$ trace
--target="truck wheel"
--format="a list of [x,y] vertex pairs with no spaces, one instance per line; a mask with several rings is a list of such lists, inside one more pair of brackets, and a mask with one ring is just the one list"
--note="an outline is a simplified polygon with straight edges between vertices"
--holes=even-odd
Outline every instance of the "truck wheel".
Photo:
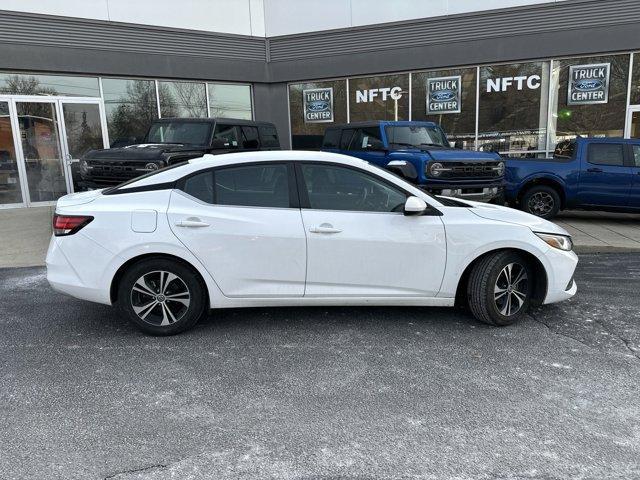
[[559,194],[554,188],[544,185],[540,185],[529,188],[523,196],[521,202],[521,208],[528,213],[546,219],[550,219],[556,216],[560,209],[561,202]]
[[533,279],[532,269],[527,261],[519,254],[509,251],[503,251],[487,255],[475,265],[470,275],[467,287],[467,296],[469,308],[476,319],[485,323],[496,326],[504,326],[512,324],[524,314],[528,308],[532,291]]

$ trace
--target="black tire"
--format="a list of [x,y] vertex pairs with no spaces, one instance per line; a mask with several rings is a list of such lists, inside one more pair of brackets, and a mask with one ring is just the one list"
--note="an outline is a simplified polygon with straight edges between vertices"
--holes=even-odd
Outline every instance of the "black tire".
[[[512,324],[518,320],[528,309],[530,302],[534,283],[533,270],[525,258],[515,252],[509,251],[502,251],[484,256],[472,269],[467,286],[467,299],[470,310],[476,319],[485,323],[496,326],[504,326]],[[504,272],[511,264],[511,268],[513,284],[506,282],[507,278]],[[520,271],[524,272],[525,278],[515,283]],[[506,308],[506,301],[513,301],[514,308]],[[498,289],[504,289],[505,294],[501,294]],[[511,287],[507,289],[507,284]]]
[[[121,278],[118,287],[118,306],[132,323],[145,333],[158,336],[173,335],[184,331],[192,327],[208,312],[207,303],[206,286],[198,273],[183,263],[169,259],[158,258],[140,261],[130,266]],[[144,307],[150,305],[149,309]]]
[[561,204],[561,200],[557,190],[549,186],[543,185],[537,185],[528,189],[523,196],[520,203],[521,209],[531,214],[548,220],[556,216],[560,210]]

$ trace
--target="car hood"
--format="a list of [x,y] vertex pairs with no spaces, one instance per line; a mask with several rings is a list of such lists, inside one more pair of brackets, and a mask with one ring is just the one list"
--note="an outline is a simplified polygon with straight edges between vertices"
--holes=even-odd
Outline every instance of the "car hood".
[[163,154],[167,152],[179,152],[195,150],[202,150],[203,147],[195,147],[191,145],[177,144],[138,144],[124,147],[97,150],[93,150],[84,155],[83,159],[90,161],[94,160],[121,161],[136,161],[145,162],[155,160],[164,160]]
[[467,204],[472,207],[469,211],[478,216],[486,219],[499,221],[528,227],[534,232],[558,234],[563,235],[570,235],[567,231],[561,227],[549,221],[521,211],[507,207],[484,203],[453,198],[453,200]]
[[494,161],[501,160],[501,157],[497,154],[493,153],[473,151],[458,149],[427,149],[427,151],[434,160],[441,161]]

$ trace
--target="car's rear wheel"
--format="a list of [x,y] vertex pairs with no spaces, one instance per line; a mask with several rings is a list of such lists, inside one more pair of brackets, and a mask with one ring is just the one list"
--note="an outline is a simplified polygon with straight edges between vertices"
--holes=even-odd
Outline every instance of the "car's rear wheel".
[[154,335],[173,335],[193,327],[206,311],[206,300],[205,287],[197,272],[177,261],[162,258],[144,260],[133,265],[123,275],[118,288],[118,304],[126,314],[129,320],[146,333]]
[[503,251],[490,254],[480,260],[474,267],[469,278],[467,292],[468,305],[474,316],[479,320],[490,325],[501,326],[510,325],[519,319],[527,310],[529,306],[534,284],[533,271],[526,259],[518,253],[510,251]]
[[531,214],[546,219],[550,219],[556,216],[560,210],[561,202],[560,196],[554,188],[544,185],[539,185],[530,188],[523,196],[521,202],[522,209]]

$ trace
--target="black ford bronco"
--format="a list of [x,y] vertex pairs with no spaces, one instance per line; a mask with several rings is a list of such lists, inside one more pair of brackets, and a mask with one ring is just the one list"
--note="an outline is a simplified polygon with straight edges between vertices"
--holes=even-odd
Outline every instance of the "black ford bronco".
[[244,120],[205,118],[167,118],[154,121],[144,139],[140,142],[114,148],[89,151],[81,158],[79,168],[81,179],[78,186],[82,189],[94,189],[112,186],[166,166],[208,154],[217,154],[244,151],[263,150],[280,150],[280,145],[277,131],[273,123]]

